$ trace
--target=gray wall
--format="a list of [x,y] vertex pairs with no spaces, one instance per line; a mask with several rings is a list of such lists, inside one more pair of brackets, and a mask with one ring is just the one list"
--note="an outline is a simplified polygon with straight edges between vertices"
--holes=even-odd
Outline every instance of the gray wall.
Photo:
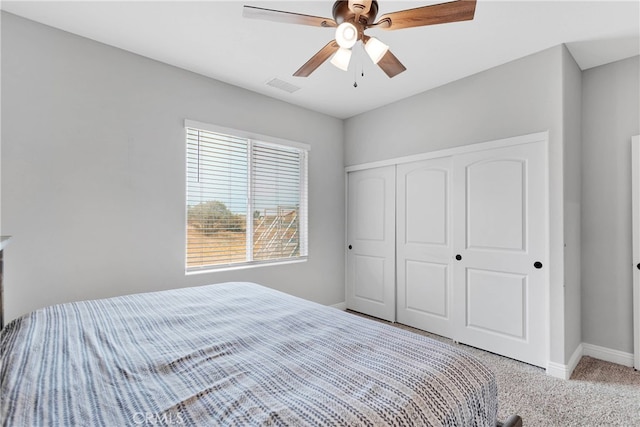
[[345,161],[347,166],[403,156],[546,130],[550,130],[552,140],[562,137],[561,66],[562,47],[557,47],[503,65],[345,120]]
[[640,89],[639,85],[640,59],[636,57],[583,71],[583,144],[582,161],[583,165],[582,204],[582,316],[584,342],[633,354],[632,287],[632,268],[631,175],[631,137],[640,133]]
[[563,364],[569,356],[565,357],[564,280],[564,189],[563,140],[564,136],[563,69],[566,65],[565,47],[558,46],[466,78],[358,116],[345,120],[345,160],[347,165],[352,165],[393,158],[469,144],[549,130],[550,228],[550,312],[550,361]]
[[[344,223],[343,122],[105,45],[2,12],[2,231],[14,237],[5,254],[5,318],[10,319],[36,308],[55,303],[234,280],[251,280],[324,304],[344,302],[344,266],[343,255]],[[303,263],[185,276],[184,266],[185,252],[185,148],[183,122],[185,118],[311,144],[309,171],[310,246],[308,262]]]

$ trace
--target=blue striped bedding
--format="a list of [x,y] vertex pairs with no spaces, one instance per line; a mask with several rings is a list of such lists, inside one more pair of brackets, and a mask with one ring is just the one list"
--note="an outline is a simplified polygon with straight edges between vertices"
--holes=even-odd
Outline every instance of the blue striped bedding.
[[497,407],[497,385],[493,373],[469,354],[427,337],[307,301],[251,283],[228,283],[57,305],[34,311],[7,324],[0,337],[0,419],[7,426],[133,426],[137,425],[256,426],[337,426],[420,426],[495,426]]

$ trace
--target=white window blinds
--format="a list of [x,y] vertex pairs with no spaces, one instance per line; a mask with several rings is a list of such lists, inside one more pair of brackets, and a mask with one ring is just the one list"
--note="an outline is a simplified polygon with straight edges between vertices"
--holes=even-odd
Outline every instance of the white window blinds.
[[247,263],[271,262],[307,257],[307,150],[300,148],[232,136],[187,126],[187,192],[186,209],[187,213],[186,264],[188,271]]

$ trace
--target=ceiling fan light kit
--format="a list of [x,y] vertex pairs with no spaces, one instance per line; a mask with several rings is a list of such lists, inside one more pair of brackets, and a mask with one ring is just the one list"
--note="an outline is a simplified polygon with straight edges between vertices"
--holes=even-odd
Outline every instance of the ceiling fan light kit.
[[292,75],[306,78],[332,55],[331,63],[342,70],[347,70],[351,56],[351,49],[359,39],[363,43],[368,56],[391,78],[407,70],[404,66],[391,52],[388,46],[376,38],[365,35],[364,31],[369,28],[386,30],[386,31],[470,20],[474,19],[476,0],[458,0],[384,14],[375,22],[378,9],[378,0],[336,0],[333,6],[333,19],[313,16],[284,11],[274,10],[245,5],[243,9],[243,17],[303,25],[336,28],[335,38],[321,49]]
[[351,49],[340,47],[333,57],[330,62],[335,66],[343,71],[347,71],[351,59],[352,53]]
[[374,37],[369,37],[364,46],[366,52],[373,62],[374,64],[378,64],[382,58],[387,52],[390,47]]
[[347,22],[343,22],[337,27],[335,35],[335,39],[339,46],[342,48],[348,49],[354,46],[358,39],[358,31],[354,24]]

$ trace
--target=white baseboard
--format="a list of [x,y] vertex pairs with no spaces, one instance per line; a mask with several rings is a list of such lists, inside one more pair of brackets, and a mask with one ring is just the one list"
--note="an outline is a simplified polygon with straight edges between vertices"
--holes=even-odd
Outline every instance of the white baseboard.
[[339,303],[331,305],[331,307],[336,308],[340,310],[345,311],[347,308],[346,302],[342,302],[340,303]]
[[630,353],[586,343],[582,343],[583,351],[583,355],[610,362],[630,367],[633,367],[634,363],[634,355]]
[[546,371],[548,375],[566,380],[570,378],[572,374],[580,360],[583,355],[584,350],[581,342],[577,347],[569,360],[569,363],[565,365],[560,363],[550,362],[548,363]]
[[569,371],[568,365],[565,365],[553,362],[548,362],[546,370],[546,374],[552,377],[563,379],[569,379],[572,372]]
[[549,362],[547,366],[547,375],[563,379],[569,379],[583,355],[601,360],[626,366],[633,367],[634,361],[634,354],[586,343],[581,343],[576,349],[572,355],[567,365],[554,362]]
[[580,361],[584,353],[584,344],[580,343],[577,347],[569,360],[569,362],[567,366],[568,370],[568,376],[566,379],[570,378],[571,375]]

